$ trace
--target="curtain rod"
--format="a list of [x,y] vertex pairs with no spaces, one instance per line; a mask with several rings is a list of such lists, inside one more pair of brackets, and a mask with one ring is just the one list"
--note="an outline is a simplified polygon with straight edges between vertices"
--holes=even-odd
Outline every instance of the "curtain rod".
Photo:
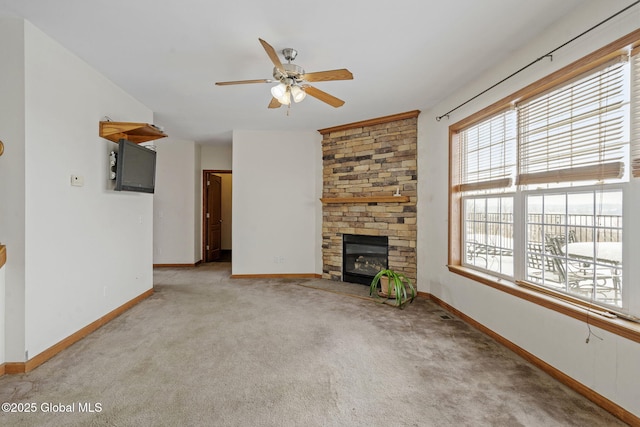
[[633,3],[593,26],[559,46],[529,63],[481,92],[442,115],[436,117],[436,121],[438,121],[445,117],[449,118],[449,114],[457,110],[472,101],[499,85],[545,58],[551,58],[553,61],[553,53],[564,47],[595,29],[605,23],[640,3],[640,0],[638,0]]

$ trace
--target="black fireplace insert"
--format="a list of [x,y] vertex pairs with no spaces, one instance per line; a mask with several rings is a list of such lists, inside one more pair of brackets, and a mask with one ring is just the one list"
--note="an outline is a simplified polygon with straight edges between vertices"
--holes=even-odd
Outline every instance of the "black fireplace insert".
[[343,268],[342,281],[347,282],[358,283],[369,285],[374,276],[381,270],[388,268],[388,236],[376,236],[345,234],[343,236]]

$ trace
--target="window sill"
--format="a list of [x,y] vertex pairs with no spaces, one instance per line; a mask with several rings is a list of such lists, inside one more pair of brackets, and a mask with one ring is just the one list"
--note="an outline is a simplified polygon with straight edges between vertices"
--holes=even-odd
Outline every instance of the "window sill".
[[448,265],[449,271],[517,297],[584,322],[635,342],[640,343],[640,324],[617,317],[607,317],[583,306],[559,299],[533,289],[523,287],[504,279],[499,278],[461,266]]

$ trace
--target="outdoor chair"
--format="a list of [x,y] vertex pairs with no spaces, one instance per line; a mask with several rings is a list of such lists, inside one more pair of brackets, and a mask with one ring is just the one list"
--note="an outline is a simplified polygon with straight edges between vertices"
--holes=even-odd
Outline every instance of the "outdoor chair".
[[532,242],[527,242],[527,275],[530,280],[543,283],[554,282],[554,285],[562,286],[565,282],[564,272],[560,267],[558,260],[552,256],[548,256],[552,253],[548,249],[545,251],[542,243]]
[[[547,252],[551,254],[556,261],[556,267],[561,273],[569,287],[569,290],[583,295],[592,298],[596,297],[595,293],[599,294],[598,301],[604,301],[609,300],[614,301],[619,298],[620,292],[620,278],[614,269],[604,266],[596,266],[589,262],[573,258],[564,253],[565,243],[564,236],[558,236],[546,235],[545,237]],[[575,242],[575,232],[573,235],[573,240],[571,240],[571,233],[569,233],[570,242]]]

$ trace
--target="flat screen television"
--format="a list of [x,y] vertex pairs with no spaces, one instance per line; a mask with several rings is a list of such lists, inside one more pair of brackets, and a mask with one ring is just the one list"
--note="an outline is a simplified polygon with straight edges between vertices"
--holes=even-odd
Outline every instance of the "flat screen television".
[[156,152],[144,147],[124,139],[120,139],[116,165],[116,179],[115,190],[120,191],[128,191],[150,193],[154,193],[155,185]]

